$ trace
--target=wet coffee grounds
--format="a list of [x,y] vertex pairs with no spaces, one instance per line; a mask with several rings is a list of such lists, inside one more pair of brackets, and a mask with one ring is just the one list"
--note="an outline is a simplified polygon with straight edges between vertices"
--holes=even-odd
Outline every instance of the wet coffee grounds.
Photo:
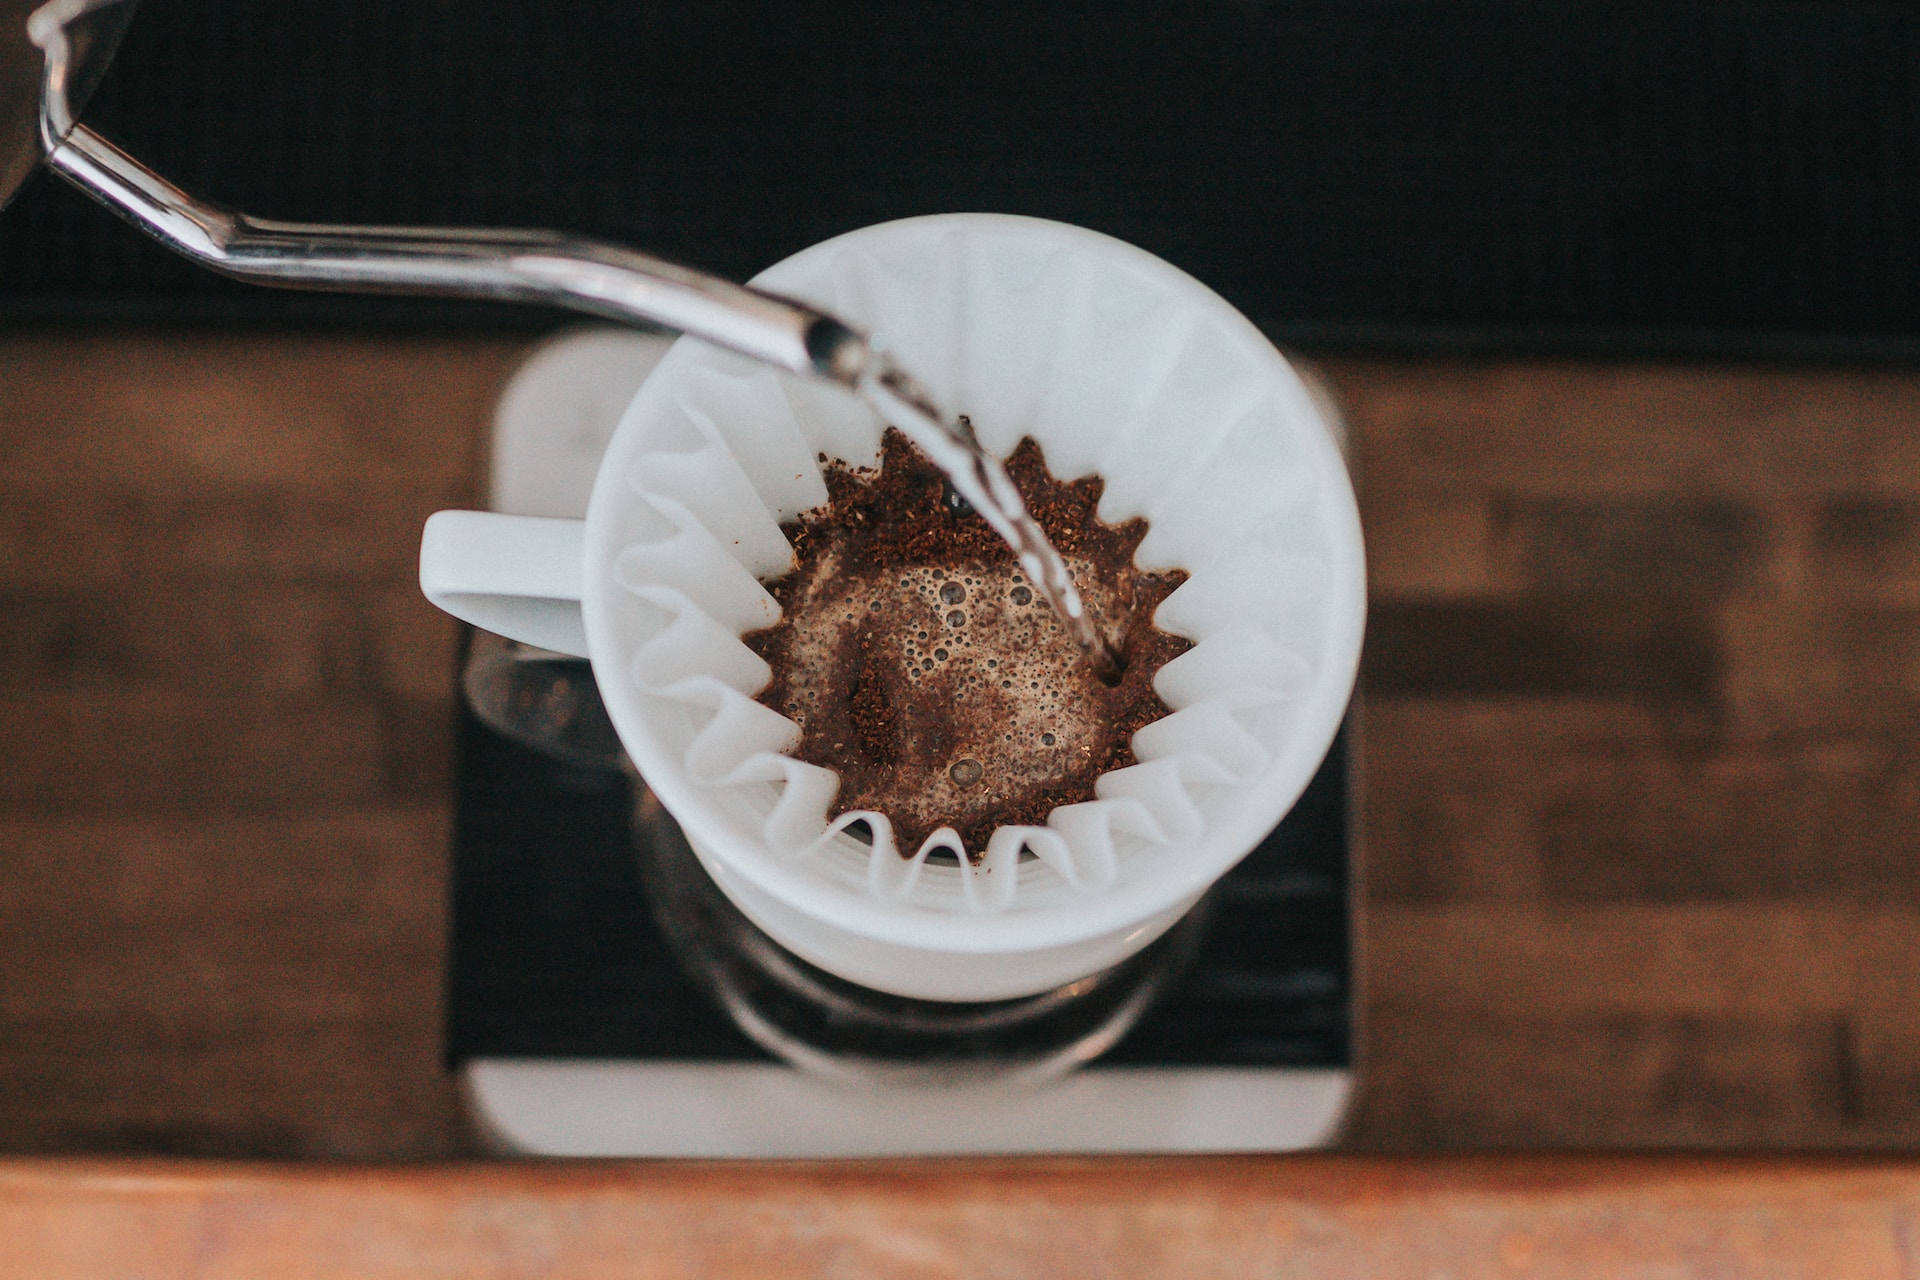
[[767,586],[784,610],[779,624],[743,637],[774,673],[758,700],[796,722],[802,731],[795,757],[834,770],[841,780],[833,811],[871,810],[889,815],[902,856],[911,858],[934,829],[951,825],[976,861],[1000,825],[1042,825],[1055,807],[1092,800],[1098,775],[1136,763],[1129,743],[1135,731],[1170,712],[1151,687],[1157,670],[1192,644],[1153,626],[1153,611],[1187,576],[1140,571],[1132,558],[1148,527],[1143,519],[1108,526],[1094,515],[1104,482],[1093,476],[1065,483],[1050,476],[1041,450],[1029,437],[1005,460],[1008,472],[1046,534],[1066,560],[1091,613],[1126,661],[1119,684],[1104,685],[999,536],[948,489],[942,475],[899,431],[888,429],[878,470],[824,463],[829,502],[782,527],[795,549],[797,568]]

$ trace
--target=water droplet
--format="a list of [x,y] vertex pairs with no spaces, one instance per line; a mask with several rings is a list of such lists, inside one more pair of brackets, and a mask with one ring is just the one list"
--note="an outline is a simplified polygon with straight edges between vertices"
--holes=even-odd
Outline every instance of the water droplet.
[[983,766],[976,760],[968,758],[957,761],[949,768],[949,777],[956,785],[965,787],[978,783],[984,772]]

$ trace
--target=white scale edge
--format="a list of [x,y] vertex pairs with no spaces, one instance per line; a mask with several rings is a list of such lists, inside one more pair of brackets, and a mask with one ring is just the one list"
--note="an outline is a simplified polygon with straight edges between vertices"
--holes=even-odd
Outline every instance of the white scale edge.
[[859,1087],[818,1079],[778,1064],[481,1059],[462,1071],[466,1095],[487,1136],[500,1148],[517,1153],[567,1157],[825,1158],[946,1155],[1281,1152],[1320,1147],[1333,1137],[1346,1110],[1353,1082],[1345,1070],[1133,1067],[1085,1068],[1043,1086],[997,1083]]

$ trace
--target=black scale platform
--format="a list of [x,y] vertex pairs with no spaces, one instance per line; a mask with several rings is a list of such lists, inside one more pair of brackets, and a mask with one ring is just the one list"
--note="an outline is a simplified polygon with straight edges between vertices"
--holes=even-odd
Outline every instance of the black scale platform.
[[[463,712],[458,739],[458,783],[447,1053],[452,1066],[477,1058],[594,1058],[696,1061],[767,1060],[681,970],[648,914],[630,831],[631,785],[621,774],[573,767],[511,742]],[[1349,1062],[1348,791],[1343,737],[1289,817],[1213,891],[1199,948],[1180,981],[1103,1062],[1142,1065],[1345,1067]]]

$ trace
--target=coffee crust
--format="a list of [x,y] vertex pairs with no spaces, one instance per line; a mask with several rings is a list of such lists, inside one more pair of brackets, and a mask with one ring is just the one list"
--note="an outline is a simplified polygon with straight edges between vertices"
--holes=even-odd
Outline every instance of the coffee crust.
[[886,431],[878,470],[822,461],[830,501],[783,527],[796,552],[797,568],[767,586],[784,611],[780,623],[742,637],[772,668],[773,678],[757,699],[801,726],[801,741],[790,754],[839,774],[835,814],[867,809],[889,815],[902,857],[911,857],[938,826],[953,826],[975,861],[1000,825],[1041,825],[1055,807],[1091,800],[1100,774],[1136,763],[1130,744],[1135,731],[1170,712],[1151,687],[1155,672],[1192,644],[1152,625],[1153,610],[1186,578],[1185,572],[1145,573],[1132,562],[1148,523],[1105,524],[1094,515],[1104,482],[1095,476],[1064,483],[1050,476],[1038,444],[1025,438],[1005,463],[1030,510],[1067,562],[1091,614],[1125,659],[1119,683],[1106,686],[1019,567],[1010,548],[948,488],[941,473],[897,430]]

